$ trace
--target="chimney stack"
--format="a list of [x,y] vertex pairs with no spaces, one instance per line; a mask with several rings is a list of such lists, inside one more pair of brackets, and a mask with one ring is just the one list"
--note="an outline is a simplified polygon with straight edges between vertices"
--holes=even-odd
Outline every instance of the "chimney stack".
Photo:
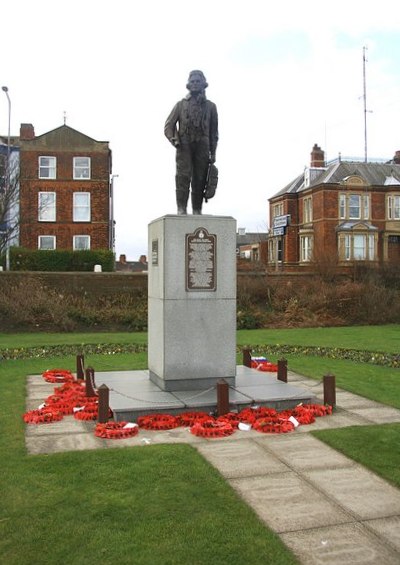
[[400,164],[400,150],[397,150],[395,153],[393,160],[394,163],[396,164]]
[[126,255],[124,254],[120,254],[119,261],[122,264],[126,264]]
[[31,140],[35,138],[34,126],[32,124],[24,123],[20,125],[20,140],[24,141],[25,140]]
[[314,144],[311,154],[311,162],[310,166],[313,168],[321,168],[325,167],[325,158],[324,151],[316,144]]

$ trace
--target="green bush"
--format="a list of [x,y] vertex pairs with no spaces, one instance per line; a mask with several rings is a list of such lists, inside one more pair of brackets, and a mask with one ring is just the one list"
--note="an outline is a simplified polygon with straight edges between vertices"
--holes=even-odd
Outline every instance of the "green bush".
[[11,270],[18,271],[52,271],[56,272],[93,271],[96,264],[102,265],[102,271],[107,272],[114,271],[114,255],[112,251],[106,250],[80,250],[76,251],[64,250],[53,250],[49,251],[41,250],[32,250],[19,247],[12,247],[10,250],[10,258]]

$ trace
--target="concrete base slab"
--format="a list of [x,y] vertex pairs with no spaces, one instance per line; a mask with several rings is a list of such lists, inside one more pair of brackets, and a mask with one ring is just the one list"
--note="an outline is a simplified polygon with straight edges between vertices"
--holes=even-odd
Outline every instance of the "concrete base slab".
[[[116,421],[129,420],[134,420],[141,415],[158,412],[169,412],[173,414],[194,409],[214,412],[217,407],[217,394],[215,386],[202,390],[195,389],[191,390],[163,391],[150,379],[148,371],[120,371],[118,372],[99,372],[95,374],[96,388],[104,384],[110,389],[110,405]],[[302,388],[278,381],[275,374],[265,373],[242,366],[237,366],[236,386],[231,386],[229,392],[230,405],[232,410],[240,410],[253,402],[280,410],[292,407],[301,402],[315,402],[314,396]]]
[[300,560],[303,565],[376,565],[380,564],[391,565],[399,565],[398,556],[377,539],[369,534],[361,524],[347,524],[322,528],[280,534],[281,538]]
[[252,507],[260,517],[264,521],[277,533],[292,531],[308,528],[314,528],[323,525],[330,525],[347,523],[352,520],[349,515],[321,494],[318,490],[313,488],[293,472],[231,480],[230,483],[233,487]]
[[349,467],[336,469],[318,470],[309,471],[304,474],[307,479],[318,488],[324,490],[330,497],[338,502],[343,508],[352,513],[362,520],[378,518],[393,515],[400,515],[400,491],[373,473],[360,466]]

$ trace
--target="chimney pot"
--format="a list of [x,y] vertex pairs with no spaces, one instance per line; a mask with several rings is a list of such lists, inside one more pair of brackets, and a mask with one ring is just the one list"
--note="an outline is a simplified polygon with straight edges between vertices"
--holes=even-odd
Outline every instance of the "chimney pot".
[[311,154],[311,162],[310,166],[313,168],[321,168],[325,167],[325,156],[324,151],[317,145],[319,144],[314,144]]
[[32,124],[26,123],[22,123],[20,127],[20,139],[23,140],[31,140],[35,138],[35,134],[34,127]]

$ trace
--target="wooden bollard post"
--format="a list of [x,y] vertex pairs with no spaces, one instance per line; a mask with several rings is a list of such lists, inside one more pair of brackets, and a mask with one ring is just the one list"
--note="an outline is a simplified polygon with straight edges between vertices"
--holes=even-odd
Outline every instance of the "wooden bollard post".
[[287,383],[287,360],[285,359],[280,359],[277,364],[278,368],[277,375],[277,379],[283,382]]
[[247,367],[251,368],[251,349],[249,348],[244,348],[242,349],[243,359],[243,364],[246,368]]
[[330,374],[323,376],[324,405],[336,406],[336,395],[335,376]]
[[94,380],[94,370],[92,367],[88,367],[85,372],[85,383],[86,387],[85,389],[85,393],[87,397],[92,397],[96,395],[95,389],[94,386],[95,381]]
[[82,380],[84,379],[84,355],[82,354],[80,354],[76,356],[76,369],[77,379]]
[[104,423],[108,422],[109,416],[109,388],[103,383],[98,389],[98,423]]
[[217,415],[220,416],[227,414],[229,411],[229,385],[224,379],[220,379],[217,383]]

